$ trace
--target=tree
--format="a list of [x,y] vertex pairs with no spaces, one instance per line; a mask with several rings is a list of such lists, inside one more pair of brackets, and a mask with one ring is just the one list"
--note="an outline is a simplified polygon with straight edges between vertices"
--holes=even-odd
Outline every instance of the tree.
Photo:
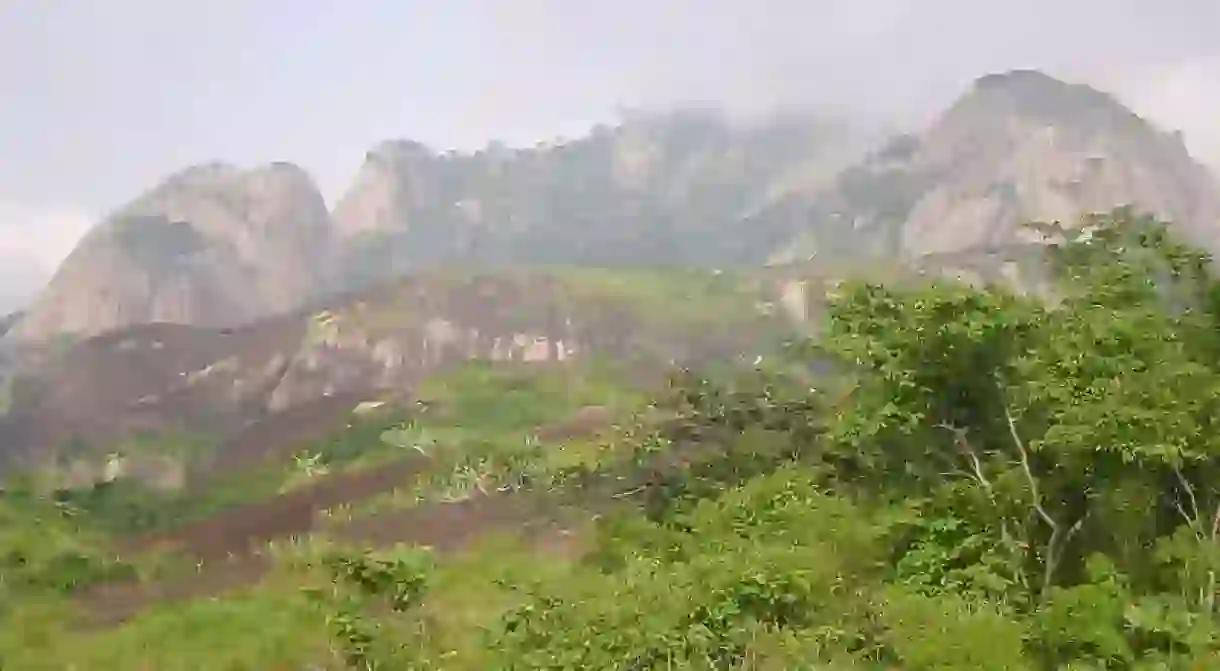
[[[928,589],[929,545],[940,548],[939,589],[961,589],[961,570],[975,571],[973,584],[1019,613],[1032,613],[1091,580],[1087,559],[1095,554],[1109,557],[1135,599],[1169,586],[1179,594],[1182,607],[1210,620],[1215,612],[1217,532],[1220,527],[1220,349],[1220,287],[1211,276],[1208,257],[1175,241],[1162,221],[1121,209],[1087,219],[1089,234],[1075,236],[1049,250],[1056,281],[1053,300],[1023,298],[999,286],[982,291],[934,284],[900,291],[869,284],[849,284],[832,302],[830,332],[821,347],[855,370],[854,385],[833,429],[835,449],[886,494],[919,501],[923,523],[911,524],[901,552]],[[969,541],[1003,552],[961,554]],[[980,577],[984,554],[994,561]]]

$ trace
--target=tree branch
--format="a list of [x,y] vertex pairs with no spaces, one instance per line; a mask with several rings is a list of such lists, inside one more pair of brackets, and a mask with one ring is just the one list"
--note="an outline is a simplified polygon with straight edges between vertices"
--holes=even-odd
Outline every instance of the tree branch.
[[[1015,419],[1006,404],[1002,404],[1005,419],[1011,439],[1019,454],[1021,467],[1031,491],[1032,505],[1037,514],[1051,529],[1051,535],[1046,547],[1041,595],[1042,599],[1046,599],[1053,582],[1055,572],[1062,557],[1063,551],[1074,536],[1079,532],[1089,515],[1087,511],[1066,530],[1050,514],[1043,504],[1040,488],[1030,465],[1029,452],[1016,427]],[[1002,382],[997,377],[996,386],[998,391],[1003,394]],[[1220,528],[1220,516],[1216,526]]]
[[[1217,577],[1216,569],[1213,563],[1209,568],[1208,574],[1207,591],[1204,601],[1206,612],[1210,615],[1214,613],[1216,605]],[[1214,551],[1218,533],[1220,533],[1220,505],[1218,505],[1212,519],[1211,534],[1211,551],[1208,558],[1210,565],[1214,562]]]
[[612,495],[612,498],[619,499],[627,497],[645,490],[649,486],[645,485],[626,491],[622,492]]
[[[1199,527],[1201,523],[1200,512],[1197,499],[1193,488],[1182,472],[1179,467],[1175,465],[1173,471],[1184,491],[1186,492],[1191,509],[1189,514],[1184,510],[1179,501],[1175,500],[1174,505],[1182,515],[1189,525],[1196,529],[1196,534],[1201,534],[1204,532]],[[1213,537],[1215,528],[1217,524],[1213,524]]]
[[993,488],[990,482],[982,472],[981,461],[967,438],[967,429],[957,427],[942,422],[935,427],[944,429],[954,434],[955,443],[967,457],[970,463],[973,476],[984,488],[990,497],[993,493]]
[[1200,588],[1200,604],[1209,615],[1215,612],[1217,584],[1217,574],[1213,556],[1218,533],[1220,533],[1220,507],[1219,505],[1211,519],[1210,529],[1205,529],[1202,525],[1202,520],[1195,490],[1178,466],[1174,464],[1173,471],[1182,489],[1186,494],[1190,507],[1189,514],[1176,497],[1172,504],[1195,534],[1201,546],[1209,545],[1207,559],[1208,567],[1206,585]]
[[996,499],[993,486],[983,472],[982,465],[977,453],[969,441],[966,428],[957,427],[943,422],[936,425],[937,428],[945,429],[953,434],[957,446],[967,457],[970,463],[972,473],[967,475],[974,478],[984,489],[989,500],[999,516],[1002,539],[1006,544],[1011,544],[1013,538],[1009,528],[1007,520]]
[[1056,533],[1059,529],[1059,525],[1043,506],[1037,480],[1033,474],[1029,463],[1028,452],[1016,429],[1015,422],[1006,404],[1003,408],[1010,435],[1019,453],[1021,466],[1030,488],[1033,501],[1032,505],[1038,514]]

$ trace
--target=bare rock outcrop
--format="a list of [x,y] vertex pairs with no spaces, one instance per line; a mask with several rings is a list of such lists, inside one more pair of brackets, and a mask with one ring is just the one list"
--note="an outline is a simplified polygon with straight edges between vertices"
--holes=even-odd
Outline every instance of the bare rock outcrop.
[[39,341],[61,334],[88,336],[134,324],[164,322],[204,326],[230,325],[296,306],[326,286],[326,252],[331,232],[328,210],[310,177],[293,164],[279,163],[247,171],[219,163],[187,168],[107,218],[87,234],[56,272],[49,285],[9,336],[22,341]]
[[930,129],[911,163],[921,172],[941,175],[936,186],[926,191],[911,210],[902,230],[902,251],[908,255],[951,252],[965,248],[1002,245],[1019,240],[1019,222],[1034,220],[1075,222],[1082,213],[1108,210],[1128,204],[1178,223],[1195,241],[1214,247],[1216,226],[1220,224],[1220,192],[1210,172],[1191,157],[1179,134],[1162,132],[1106,94],[1086,86],[1066,84],[1034,71],[984,77]]
[[1191,157],[1179,133],[1161,131],[1105,93],[1084,85],[1066,83],[1036,71],[1016,71],[982,77],[922,134],[896,138],[860,164],[845,171],[832,191],[820,195],[808,210],[812,228],[780,256],[787,260],[834,256],[848,239],[851,247],[892,257],[912,258],[1002,247],[1027,240],[1020,225],[1030,221],[1059,221],[1068,226],[1076,223],[1082,214],[1129,205],[1177,223],[1184,234],[1214,251],[1220,250],[1220,239],[1215,234],[1220,221],[1220,186],[1210,172]]

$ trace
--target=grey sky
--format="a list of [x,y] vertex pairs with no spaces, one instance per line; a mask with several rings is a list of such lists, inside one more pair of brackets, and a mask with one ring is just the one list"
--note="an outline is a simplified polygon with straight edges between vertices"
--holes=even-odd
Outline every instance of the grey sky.
[[481,146],[493,137],[519,143],[579,133],[591,122],[612,117],[615,108],[687,100],[720,100],[745,113],[780,105],[829,105],[915,125],[947,103],[977,75],[1017,67],[1034,67],[1113,91],[1138,110],[1169,127],[1183,128],[1196,155],[1220,160],[1220,0],[485,0],[0,0],[0,255],[17,251],[51,266],[62,257],[87,223],[187,164],[218,159],[245,165],[291,159],[312,172],[332,203],[373,143],[406,136],[440,148]]

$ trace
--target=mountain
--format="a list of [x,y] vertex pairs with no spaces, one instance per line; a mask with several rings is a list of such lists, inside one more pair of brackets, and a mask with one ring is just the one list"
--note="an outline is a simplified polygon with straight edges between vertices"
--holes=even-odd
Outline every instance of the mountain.
[[841,255],[845,248],[907,258],[1007,245],[1020,240],[1019,224],[1033,220],[1073,223],[1082,213],[1104,211],[1126,204],[1174,221],[1197,243],[1219,251],[1216,227],[1220,220],[1220,190],[1212,174],[1190,156],[1179,133],[1164,133],[1119,103],[1114,97],[1084,85],[1065,83],[1036,71],[1018,71],[982,77],[922,134],[896,137],[861,163],[842,172],[833,188],[782,205],[804,212],[810,228],[773,259],[779,261]]
[[799,221],[778,218],[752,222],[750,216],[787,192],[824,181],[867,149],[868,133],[810,116],[788,115],[750,123],[732,123],[714,111],[694,109],[666,113],[632,115],[616,127],[602,126],[580,140],[528,149],[512,149],[496,145],[474,154],[437,153],[418,143],[407,141],[386,142],[370,151],[353,185],[333,211],[336,228],[348,245],[344,262],[347,286],[357,286],[390,275],[444,263],[612,265],[665,264],[710,266],[759,263],[778,244],[799,230]]
[[90,335],[134,324],[165,322],[201,325],[236,324],[299,304],[326,286],[325,269],[331,230],[326,205],[310,177],[294,164],[278,163],[246,172],[225,164],[198,165],[176,174],[123,208],[89,232],[58,269],[48,286],[10,335],[24,341],[41,341],[58,334]]
[[583,138],[522,149],[495,144],[475,153],[439,152],[409,140],[386,141],[371,149],[351,186],[329,214],[309,176],[289,163],[245,171],[220,164],[187,169],[110,217],[82,241],[9,337],[28,342],[59,334],[92,335],[133,324],[168,322],[206,327],[237,324],[293,309],[311,298],[372,287],[393,277],[444,266],[489,268],[523,265],[613,266],[666,265],[721,267],[832,260],[838,265],[925,257],[942,258],[1018,242],[1018,224],[1031,220],[1074,220],[1079,214],[1130,204],[1175,221],[1197,242],[1216,248],[1220,193],[1213,176],[1190,156],[1179,134],[1161,132],[1103,92],[1029,70],[983,76],[925,130],[879,143],[874,133],[807,114],[788,114],[742,124],[706,108],[627,115],[618,126],[600,126]]
[[[104,556],[159,557],[152,580],[109,581],[74,595],[95,625],[116,624],[154,603],[211,596],[258,582],[292,546],[315,557],[310,533],[342,542],[423,544],[445,552],[499,527],[516,534],[527,526],[507,497],[523,487],[529,509],[566,509],[571,500],[548,499],[556,482],[573,482],[585,494],[606,487],[602,504],[647,490],[650,510],[667,508],[678,470],[704,484],[769,462],[771,450],[815,439],[819,424],[801,385],[798,404],[781,384],[753,390],[746,406],[731,385],[660,389],[676,363],[711,373],[775,367],[774,349],[796,334],[822,331],[825,290],[847,276],[900,285],[945,272],[969,279],[1000,279],[1042,250],[1020,237],[1018,224],[1030,218],[1064,218],[1128,203],[1172,217],[1195,240],[1215,245],[1217,187],[1177,138],[1152,127],[1104,93],[1027,71],[984,77],[926,129],[861,151],[862,135],[799,115],[740,125],[706,111],[634,116],[571,142],[519,150],[494,145],[474,154],[440,153],[406,140],[374,147],[352,186],[330,214],[306,173],[286,163],[245,171],[221,164],[186,169],[106,219],[83,240],[0,347],[0,484],[20,472],[0,503],[29,504],[29,495],[55,490],[55,501],[116,536]],[[287,649],[323,653],[322,621],[313,610]],[[300,600],[301,588],[284,574],[293,596],[247,612],[256,625]],[[503,553],[470,570],[499,577]],[[264,631],[243,621],[215,639],[229,643],[234,631]],[[573,548],[567,524],[548,547]],[[131,668],[104,655],[87,668]],[[774,488],[748,493],[769,506]],[[166,638],[160,624],[144,634],[154,643]],[[814,360],[811,373],[834,370],[830,362]],[[711,471],[705,456],[732,458]],[[241,668],[274,668],[265,657]],[[467,628],[467,601],[455,600]],[[659,420],[676,432],[654,433]]]

